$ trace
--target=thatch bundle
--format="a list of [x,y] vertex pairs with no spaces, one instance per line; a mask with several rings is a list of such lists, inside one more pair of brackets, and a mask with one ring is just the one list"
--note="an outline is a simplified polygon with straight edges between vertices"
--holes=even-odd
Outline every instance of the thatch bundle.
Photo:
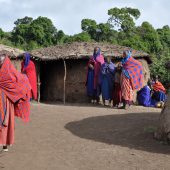
[[0,54],[5,54],[12,58],[15,58],[23,53],[25,51],[19,50],[21,49],[14,48],[4,45],[0,44]]
[[86,58],[92,55],[95,46],[96,47],[100,47],[102,51],[102,54],[107,57],[108,56],[116,58],[121,58],[124,50],[128,50],[132,51],[132,56],[136,58],[146,58],[150,63],[150,56],[146,53],[141,51],[133,50],[130,48],[117,45],[102,43],[80,43],[76,42],[71,44],[58,45],[40,49],[34,50],[31,52],[32,56],[36,59],[43,60],[49,60],[68,59],[79,59]]

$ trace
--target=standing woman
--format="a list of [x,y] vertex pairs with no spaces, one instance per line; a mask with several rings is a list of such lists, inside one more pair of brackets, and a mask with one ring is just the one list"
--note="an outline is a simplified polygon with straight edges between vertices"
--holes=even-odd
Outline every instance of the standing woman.
[[29,103],[30,97],[30,92],[31,88],[27,77],[24,75],[20,73],[15,69],[10,60],[5,54],[0,54],[0,145],[3,146],[3,151],[8,151],[7,145],[13,145],[14,141],[14,115],[21,118],[22,119],[26,122],[30,121],[29,120],[30,110],[30,101]]
[[143,86],[143,71],[142,64],[138,61],[134,59],[129,51],[124,51],[123,54],[123,59],[121,63],[122,67],[121,80],[121,87],[123,103],[123,107],[124,109],[128,109],[129,107],[133,102],[133,96],[134,90],[140,90]]
[[88,63],[87,76],[86,84],[87,88],[87,94],[90,98],[92,103],[97,103],[97,102],[99,99],[99,93],[98,91],[100,87],[100,76],[101,66],[104,62],[104,58],[102,54],[101,56],[101,51],[99,47],[95,47],[94,50],[93,56],[91,57],[90,58]]
[[103,101],[105,106],[108,106],[111,102],[113,98],[113,90],[114,80],[115,66],[112,62],[110,57],[107,57],[106,60],[106,62],[102,65],[101,70],[101,90]]
[[31,99],[37,100],[37,80],[36,71],[35,64],[34,64],[32,60],[31,62],[31,57],[29,53],[24,53],[24,60],[21,64],[21,71],[22,73],[27,75],[28,78],[32,89],[31,92],[31,96],[30,94]]

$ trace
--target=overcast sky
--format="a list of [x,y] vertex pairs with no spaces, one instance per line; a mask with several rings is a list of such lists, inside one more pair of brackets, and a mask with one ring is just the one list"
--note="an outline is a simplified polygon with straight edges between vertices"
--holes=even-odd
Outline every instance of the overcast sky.
[[61,29],[67,34],[73,34],[77,33],[81,31],[81,19],[86,18],[94,19],[98,22],[106,22],[108,18],[107,12],[109,8],[118,7],[133,7],[138,8],[141,12],[141,18],[137,21],[137,25],[141,24],[144,21],[148,21],[156,28],[161,27],[165,25],[170,25],[170,9],[169,11],[170,4],[170,0],[0,0],[0,7],[1,5],[0,14],[0,27],[5,31],[11,31],[14,25],[13,24],[16,19],[28,16],[35,18],[39,16],[45,16],[50,18],[53,22],[57,29]]

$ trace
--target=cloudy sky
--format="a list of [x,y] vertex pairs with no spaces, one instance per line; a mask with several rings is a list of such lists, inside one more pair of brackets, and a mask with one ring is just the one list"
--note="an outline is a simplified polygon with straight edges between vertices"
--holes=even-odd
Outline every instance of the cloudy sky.
[[0,4],[1,8],[0,13],[0,26],[3,30],[7,31],[11,31],[14,25],[13,24],[16,19],[21,18],[25,16],[30,16],[34,18],[41,16],[45,16],[50,18],[53,22],[57,29],[61,29],[67,34],[73,34],[77,33],[81,31],[81,26],[80,26],[82,18],[87,18],[94,19],[98,22],[106,22],[108,18],[107,12],[109,8],[118,7],[131,7],[138,8],[141,12],[141,18],[137,21],[137,25],[141,24],[144,21],[149,21],[153,26],[157,28],[166,25],[170,25],[170,9],[169,11],[170,4],[170,0],[0,0]]

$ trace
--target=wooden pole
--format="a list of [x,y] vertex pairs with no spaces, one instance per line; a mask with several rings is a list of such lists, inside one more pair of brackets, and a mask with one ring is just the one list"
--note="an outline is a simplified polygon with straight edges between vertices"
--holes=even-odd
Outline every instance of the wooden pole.
[[41,69],[40,68],[40,62],[38,63],[37,61],[37,66],[38,66],[37,70],[38,78],[38,103],[40,103],[41,93],[40,95],[41,91],[40,93],[41,89],[40,91],[41,86],[40,88],[41,84],[40,76],[41,72],[40,74]]
[[64,84],[63,97],[63,102],[65,106],[66,103],[66,83],[67,73],[67,69],[65,60],[63,58],[64,68]]

